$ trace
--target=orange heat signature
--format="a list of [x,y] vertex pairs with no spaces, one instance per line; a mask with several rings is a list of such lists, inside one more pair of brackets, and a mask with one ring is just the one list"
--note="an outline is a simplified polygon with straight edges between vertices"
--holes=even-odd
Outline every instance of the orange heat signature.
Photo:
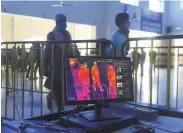
[[69,58],[69,63],[71,66],[75,65],[78,61],[78,59],[76,58]]
[[89,91],[90,93],[89,86],[90,82],[89,77],[90,79],[89,74],[89,70],[87,66],[83,65],[81,65],[78,72],[78,80],[80,81],[82,88],[83,91],[79,93],[81,94],[78,95],[81,95],[77,98],[81,98],[78,100],[82,100],[87,99],[89,100],[90,98]]
[[94,62],[94,64],[91,69],[92,78],[93,82],[94,90],[96,90],[96,85],[98,85],[98,86],[102,92],[101,81],[100,80],[99,69],[96,62]]
[[116,90],[116,76],[114,67],[110,66],[108,66],[107,71],[108,78],[109,84],[109,94],[115,94]]

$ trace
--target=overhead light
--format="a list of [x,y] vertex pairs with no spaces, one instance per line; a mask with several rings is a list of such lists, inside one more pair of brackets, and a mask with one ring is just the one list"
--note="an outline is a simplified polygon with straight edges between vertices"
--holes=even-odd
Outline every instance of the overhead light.
[[183,29],[179,27],[175,29],[180,30]]
[[77,4],[66,4],[62,1],[60,1],[59,4],[53,5],[51,6],[54,7],[66,7],[73,6],[77,6]]
[[67,5],[63,4],[58,4],[60,5],[51,5],[54,7],[65,7]]
[[70,4],[72,5],[68,4],[60,4],[56,5],[52,5],[52,7],[66,7],[73,6],[77,6],[77,4]]

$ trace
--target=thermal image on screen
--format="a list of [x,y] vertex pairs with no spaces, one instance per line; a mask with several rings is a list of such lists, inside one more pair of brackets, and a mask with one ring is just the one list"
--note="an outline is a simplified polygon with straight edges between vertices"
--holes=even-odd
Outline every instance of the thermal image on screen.
[[92,100],[103,99],[117,99],[116,75],[114,63],[105,61],[99,60],[84,60],[77,58],[68,58],[66,61],[66,88],[67,100],[70,101]]

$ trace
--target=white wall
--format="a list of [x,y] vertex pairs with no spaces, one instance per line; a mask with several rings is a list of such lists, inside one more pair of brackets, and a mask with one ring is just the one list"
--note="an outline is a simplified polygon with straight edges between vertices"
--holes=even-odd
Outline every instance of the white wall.
[[[4,1],[6,2],[2,2],[2,9],[0,10],[10,13],[18,14],[23,15],[41,17],[45,17],[49,19],[54,19],[55,15],[59,13],[64,13],[67,17],[69,22],[71,22],[96,26],[96,38],[103,38],[107,37],[109,38],[113,32],[115,32],[117,28],[114,21],[117,13],[124,12],[124,4],[122,4],[118,1],[84,1],[80,2],[76,1],[67,1],[64,3],[69,4],[78,4],[77,6],[71,7],[52,7],[53,4],[58,4],[58,2],[48,1],[15,1]],[[131,26],[131,29],[136,30],[140,30],[140,22],[141,8],[149,9],[149,3],[146,1],[141,1],[139,7],[132,6],[128,5],[128,10],[129,14],[136,13],[138,19],[132,20]],[[165,27],[166,27],[168,22],[172,23],[173,25],[176,21],[176,18],[183,19],[183,18],[180,17],[182,12],[178,11],[177,10],[178,16],[174,16],[172,10],[169,17],[169,15],[168,8],[166,8],[168,4],[166,5],[165,3],[165,12],[163,16],[163,31],[165,31]],[[177,4],[174,4],[177,2],[172,2],[176,9]],[[182,24],[181,22],[178,22],[177,25]]]
[[[170,9],[166,12],[168,12],[167,19],[168,20],[167,23],[168,21],[167,25],[173,27],[173,33],[178,34],[183,33],[183,9],[180,8],[180,1],[168,1],[167,4],[167,8]],[[177,28],[182,28],[179,30],[175,28]]]
[[105,24],[106,19],[105,14],[106,16],[105,9],[106,11],[107,2],[93,2],[87,1],[80,2],[76,1],[72,2],[64,2],[67,4],[78,4],[77,6],[69,7],[52,7],[53,4],[59,4],[57,0],[57,2],[49,1],[5,1],[3,2],[2,3],[2,9],[1,7],[2,12],[6,11],[7,13],[11,13],[15,14],[31,16],[40,17],[44,18],[45,17],[49,19],[54,19],[55,15],[59,13],[65,14],[66,15],[69,22],[79,23],[82,24],[93,25],[97,27],[96,32],[96,34],[97,38],[106,37]]

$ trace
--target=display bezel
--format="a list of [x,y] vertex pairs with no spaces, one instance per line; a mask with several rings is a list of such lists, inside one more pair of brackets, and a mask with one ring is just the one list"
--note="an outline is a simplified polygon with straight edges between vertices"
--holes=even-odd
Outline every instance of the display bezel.
[[[98,57],[94,56],[82,56],[78,57],[74,56],[70,56],[68,57],[64,57],[64,62],[63,60],[64,64],[64,96],[65,102],[64,100],[65,105],[87,104],[91,104],[111,102],[125,102],[134,101],[133,85],[132,75],[131,68],[131,64],[130,57],[105,57],[99,56],[101,57],[97,56]],[[129,72],[131,76],[130,77],[129,86],[131,89],[131,97],[126,98],[114,99],[104,99],[90,100],[74,101],[68,101],[67,96],[66,83],[67,85],[66,78],[67,80],[66,73],[66,59],[68,59],[69,58],[88,58],[86,59],[90,60],[90,58],[95,59],[115,59],[119,60],[120,59],[129,61]]]

